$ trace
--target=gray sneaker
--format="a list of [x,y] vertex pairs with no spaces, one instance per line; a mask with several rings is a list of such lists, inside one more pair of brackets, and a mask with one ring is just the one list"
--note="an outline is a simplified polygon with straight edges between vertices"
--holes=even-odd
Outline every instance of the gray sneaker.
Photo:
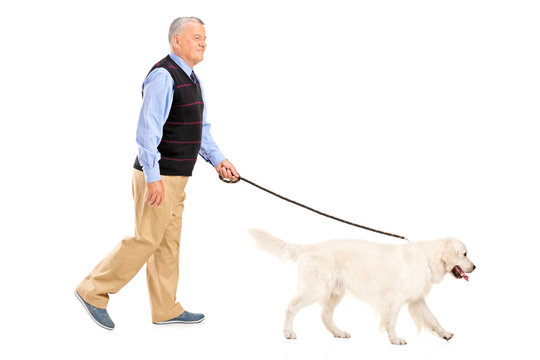
[[115,326],[114,322],[111,319],[106,309],[97,308],[88,303],[79,295],[77,291],[74,291],[75,295],[79,300],[84,307],[87,312],[94,321],[100,326],[108,330],[113,330]]
[[177,317],[165,321],[159,322],[154,322],[152,323],[157,325],[170,324],[179,323],[186,324],[191,324],[198,323],[202,322],[205,318],[204,314],[193,313],[187,312],[189,311],[184,311],[184,313],[183,313]]

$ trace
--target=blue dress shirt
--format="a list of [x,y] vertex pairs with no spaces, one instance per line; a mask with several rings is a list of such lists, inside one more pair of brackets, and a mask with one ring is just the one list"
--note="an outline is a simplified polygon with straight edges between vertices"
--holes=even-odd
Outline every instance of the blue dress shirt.
[[[136,136],[136,141],[139,147],[138,156],[139,161],[143,169],[147,183],[153,182],[161,180],[159,165],[160,155],[157,149],[162,137],[163,127],[168,117],[172,103],[174,91],[174,82],[171,76],[167,70],[162,68],[157,68],[150,73],[145,79],[142,86],[143,94],[143,102],[139,118]],[[211,124],[206,121],[206,105],[203,87],[198,77],[197,78],[200,84],[204,104],[203,115],[203,122],[201,146],[199,154],[203,159],[210,163],[215,167],[227,158],[221,152],[210,134],[210,130]],[[170,53],[170,56],[189,77],[193,70],[184,60],[174,53]]]

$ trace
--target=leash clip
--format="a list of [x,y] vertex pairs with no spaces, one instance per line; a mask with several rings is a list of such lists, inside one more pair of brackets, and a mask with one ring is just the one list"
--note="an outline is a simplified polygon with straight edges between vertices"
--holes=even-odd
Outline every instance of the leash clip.
[[236,180],[231,180],[227,178],[223,178],[220,174],[219,177],[219,179],[224,182],[230,184],[234,184],[239,182],[240,181],[240,177]]

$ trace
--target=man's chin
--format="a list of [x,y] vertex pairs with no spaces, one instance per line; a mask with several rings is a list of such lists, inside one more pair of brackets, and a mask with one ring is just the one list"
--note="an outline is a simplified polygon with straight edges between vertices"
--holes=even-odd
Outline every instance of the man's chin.
[[201,62],[203,61],[203,57],[202,56],[197,58],[196,58],[194,62],[195,64],[193,65],[196,65]]

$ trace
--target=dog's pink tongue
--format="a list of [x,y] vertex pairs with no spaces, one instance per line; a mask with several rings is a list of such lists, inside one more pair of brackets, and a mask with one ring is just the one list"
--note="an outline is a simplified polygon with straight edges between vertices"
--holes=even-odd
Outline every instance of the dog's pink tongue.
[[467,281],[469,281],[469,278],[463,270],[458,266],[456,266],[456,268],[458,272],[462,277],[463,278]]

